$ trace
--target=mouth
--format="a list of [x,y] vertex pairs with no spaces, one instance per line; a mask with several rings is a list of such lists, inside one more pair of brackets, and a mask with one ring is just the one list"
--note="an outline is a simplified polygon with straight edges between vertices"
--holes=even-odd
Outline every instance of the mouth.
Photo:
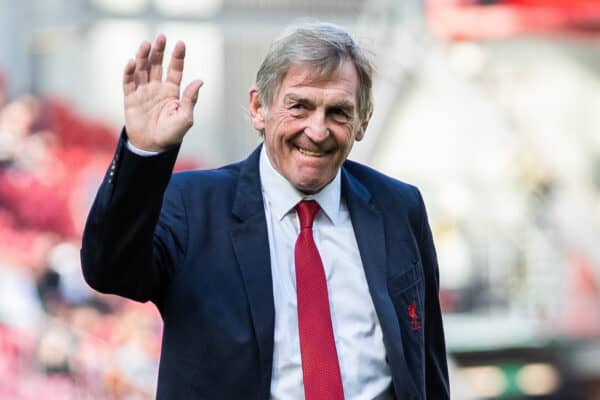
[[325,156],[326,153],[324,152],[313,151],[305,149],[298,147],[296,147],[299,152],[303,155],[309,156],[312,157],[321,157]]

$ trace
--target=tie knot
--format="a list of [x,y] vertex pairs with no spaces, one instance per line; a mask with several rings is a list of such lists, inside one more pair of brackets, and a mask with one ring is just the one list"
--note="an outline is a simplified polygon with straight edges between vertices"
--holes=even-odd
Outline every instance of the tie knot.
[[320,208],[319,204],[313,200],[302,200],[297,204],[296,209],[299,217],[301,229],[307,228],[311,229],[313,224],[314,219]]

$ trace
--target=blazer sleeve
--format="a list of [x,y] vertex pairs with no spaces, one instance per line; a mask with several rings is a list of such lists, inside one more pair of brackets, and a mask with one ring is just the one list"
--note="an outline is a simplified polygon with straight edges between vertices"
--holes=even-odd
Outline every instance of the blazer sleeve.
[[418,243],[423,265],[425,281],[425,300],[426,320],[424,325],[425,331],[425,385],[427,399],[449,399],[450,397],[445,341],[439,297],[439,272],[437,258],[431,231],[424,202],[420,193],[417,189],[420,211],[420,227],[418,233]]
[[131,152],[126,146],[126,134],[123,130],[112,162],[101,184],[88,217],[83,235],[81,257],[84,278],[91,287],[101,292],[115,294],[139,301],[151,300],[158,304],[164,289],[172,277],[174,267],[185,252],[186,234],[186,224],[185,211],[180,192],[174,185],[168,185],[177,156],[179,146],[154,156],[144,157]]

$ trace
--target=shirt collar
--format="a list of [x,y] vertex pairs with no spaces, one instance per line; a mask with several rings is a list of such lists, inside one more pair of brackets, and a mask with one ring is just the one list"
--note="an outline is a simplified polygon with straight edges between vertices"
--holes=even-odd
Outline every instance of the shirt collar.
[[259,170],[262,187],[262,191],[270,203],[273,215],[281,221],[296,205],[300,200],[316,200],[324,213],[331,221],[334,225],[337,224],[341,200],[341,173],[339,170],[333,180],[317,193],[310,195],[305,194],[299,191],[273,167],[266,153],[264,145],[261,150],[259,166]]

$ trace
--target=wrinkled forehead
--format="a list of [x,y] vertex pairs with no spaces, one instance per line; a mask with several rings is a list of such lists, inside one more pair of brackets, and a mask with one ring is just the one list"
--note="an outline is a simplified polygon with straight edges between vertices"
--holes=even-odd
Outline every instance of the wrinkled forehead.
[[306,85],[323,86],[332,83],[339,83],[344,85],[348,88],[353,88],[357,100],[358,98],[359,79],[354,64],[348,60],[343,60],[340,62],[318,63],[311,62],[309,63],[299,63],[291,64],[284,75],[280,78],[275,97],[278,97],[281,93],[282,86],[297,86]]

